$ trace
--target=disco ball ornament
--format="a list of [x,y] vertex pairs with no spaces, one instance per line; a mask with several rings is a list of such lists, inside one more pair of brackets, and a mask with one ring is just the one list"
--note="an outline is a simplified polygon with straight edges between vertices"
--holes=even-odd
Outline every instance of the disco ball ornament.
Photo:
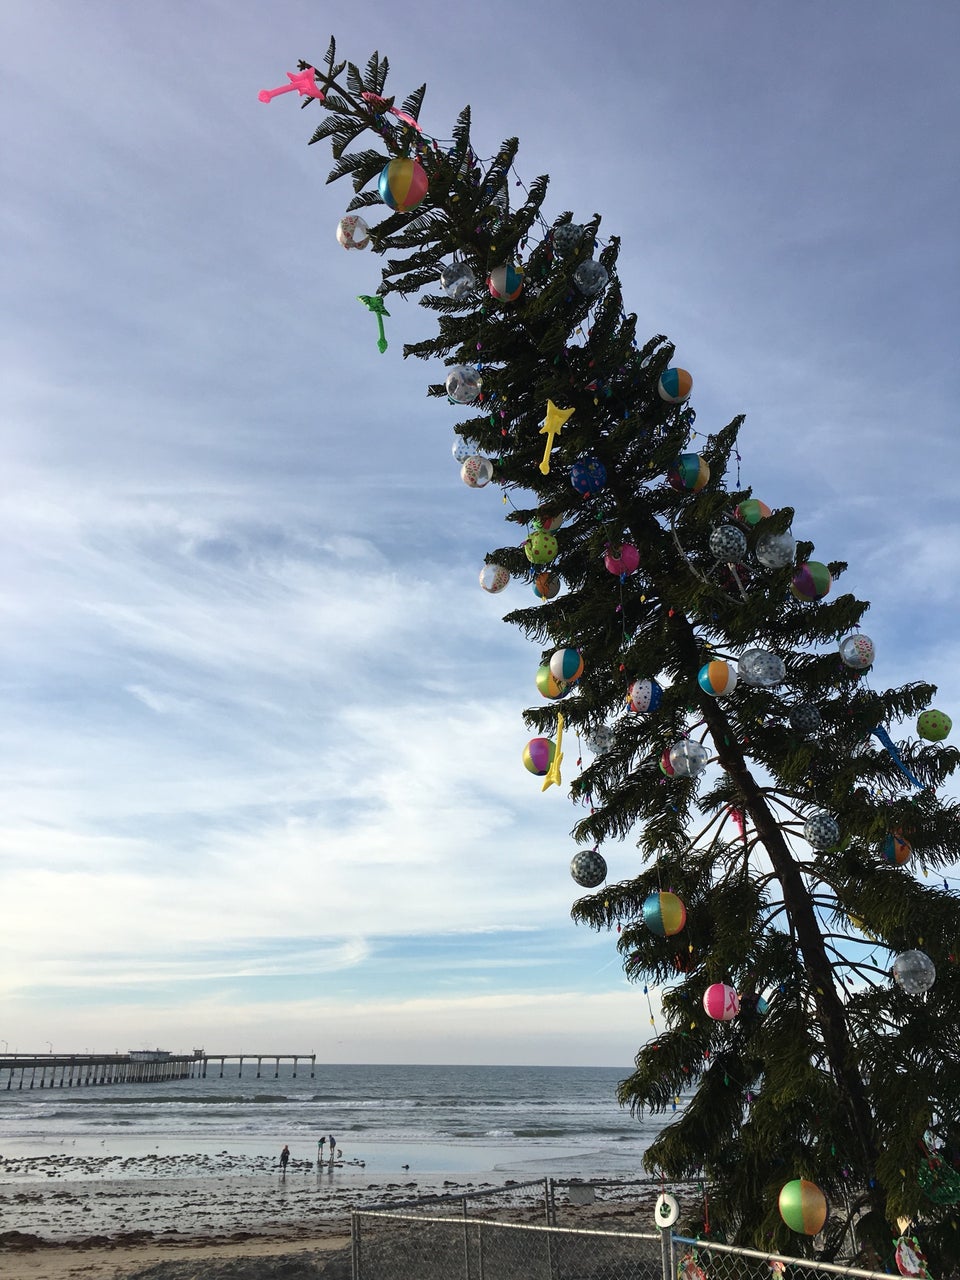
[[572,252],[579,246],[584,234],[584,229],[582,225],[570,222],[557,227],[553,230],[553,246],[561,256],[565,256]]
[[781,569],[793,564],[796,554],[796,541],[791,532],[787,531],[782,533],[768,533],[761,535],[758,539],[755,551],[755,555],[758,562],[765,567],[771,569]]
[[380,174],[378,186],[381,199],[391,208],[399,212],[406,212],[416,207],[425,197],[428,187],[427,174],[418,160],[408,157],[397,157],[386,164]]
[[606,469],[600,460],[594,457],[586,457],[573,464],[570,474],[571,483],[577,492],[584,496],[590,495],[600,491],[606,483],[607,476]]
[[709,986],[704,993],[702,1002],[704,1010],[709,1017],[717,1021],[729,1021],[736,1017],[739,1012],[740,1006],[739,996],[733,987],[723,983],[714,983]]
[[686,908],[680,898],[674,893],[667,891],[651,893],[646,899],[643,906],[643,917],[645,925],[658,936],[663,937],[674,936],[684,928],[686,921]]
[[602,755],[613,747],[615,740],[615,735],[613,729],[606,725],[600,725],[584,738],[585,746],[596,756]]
[[631,544],[625,543],[618,546],[608,545],[604,555],[604,563],[607,571],[618,576],[631,574],[636,571],[639,566],[640,558],[637,548]]
[[545,776],[553,762],[556,754],[556,745],[554,741],[543,737],[538,737],[530,740],[523,749],[522,757],[524,766],[528,771],[537,776]]
[[822,718],[817,707],[811,704],[797,704],[789,710],[789,723],[794,731],[803,736],[809,736],[817,732],[822,724]]
[[573,858],[570,865],[571,875],[577,884],[586,888],[595,888],[605,880],[607,873],[607,866],[605,860],[598,850],[581,850]]
[[536,575],[533,584],[534,594],[541,600],[553,599],[559,593],[561,586],[561,580],[555,572],[545,571]]
[[709,749],[704,745],[692,739],[682,739],[671,747],[669,751],[669,759],[673,772],[673,776],[695,778],[703,772],[710,758]]
[[647,679],[640,679],[630,684],[628,692],[631,709],[639,713],[644,713],[656,710],[660,706],[663,696],[663,689],[655,680]]
[[815,1236],[824,1228],[828,1214],[828,1206],[824,1194],[816,1184],[804,1179],[796,1179],[785,1184],[780,1191],[778,1205],[780,1215],[786,1225],[793,1231],[810,1236]]
[[572,684],[582,675],[584,668],[583,658],[577,649],[569,647],[556,650],[551,656],[549,663],[550,670],[558,682],[568,685]]
[[907,863],[912,855],[912,847],[903,837],[899,829],[886,834],[881,847],[881,853],[884,861],[892,865],[903,865]]
[[936,969],[931,959],[920,950],[908,950],[895,957],[891,970],[894,981],[907,995],[917,995],[924,994],[932,988],[936,979]]
[[826,565],[815,561],[811,561],[803,563],[793,576],[790,589],[795,598],[802,601],[812,601],[824,598],[829,593],[832,583],[832,577]]
[[594,259],[587,259],[578,265],[573,274],[573,281],[578,290],[587,298],[591,298],[599,294],[606,285],[609,278],[609,273],[602,263]]
[[763,519],[768,518],[772,513],[771,509],[761,500],[751,498],[743,501],[735,508],[734,513],[735,518],[750,526],[755,526]]
[[474,456],[473,447],[466,441],[459,436],[454,439],[452,447],[452,454],[456,462],[463,464],[469,457]]
[[724,661],[714,660],[702,666],[698,675],[698,682],[702,690],[710,696],[728,696],[735,691],[738,681],[738,674],[736,668]]
[[745,651],[739,659],[739,677],[745,684],[758,687],[772,687],[782,682],[786,673],[785,664],[781,658],[771,651],[756,648]]
[[668,403],[675,404],[682,403],[690,396],[692,389],[692,375],[687,371],[680,368],[667,368],[661,376],[658,383],[658,393],[661,399]]
[[566,685],[557,681],[548,664],[544,663],[539,667],[535,678],[538,689],[543,697],[553,700],[561,699],[567,692]]
[[873,642],[868,636],[859,633],[855,633],[846,637],[840,642],[839,651],[842,662],[848,667],[855,670],[864,670],[871,666],[875,657],[875,648]]
[[507,302],[515,300],[521,293],[524,283],[524,273],[521,266],[514,264],[504,264],[493,269],[487,279],[487,286],[490,293],[494,298]]
[[473,455],[465,460],[461,467],[461,480],[469,487],[477,489],[485,487],[492,479],[494,474],[494,466],[491,460],[479,455]]
[[563,514],[555,515],[547,514],[541,511],[534,518],[531,523],[532,529],[547,532],[554,533],[563,526],[564,518]]
[[479,372],[474,366],[466,365],[459,365],[451,368],[445,380],[446,393],[451,400],[459,404],[472,404],[478,397],[482,388],[482,378]]
[[814,814],[805,821],[803,832],[804,839],[816,850],[823,851],[831,849],[838,843],[840,836],[840,829],[838,824],[832,816],[824,811]]
[[440,278],[441,289],[445,295],[455,301],[460,301],[477,287],[477,279],[472,269],[468,264],[461,262],[454,262],[444,266],[441,271]]
[[916,727],[918,736],[925,740],[935,742],[944,740],[950,733],[952,726],[951,718],[943,712],[934,709],[930,709],[921,713],[918,718]]
[[483,590],[491,594],[496,594],[502,592],[510,582],[510,574],[504,566],[492,563],[484,564],[479,575],[479,581]]
[[684,492],[698,492],[704,488],[710,479],[710,469],[708,464],[702,456],[692,453],[681,455],[667,474],[668,483],[675,489]]
[[370,238],[368,225],[363,218],[352,214],[346,214],[338,224],[336,234],[337,239],[341,246],[347,249],[364,249],[369,243]]
[[709,537],[709,550],[718,560],[728,563],[738,563],[746,553],[747,541],[745,534],[739,529],[731,525],[724,525],[713,529]]
[[528,536],[523,545],[526,557],[533,564],[547,564],[556,557],[558,550],[557,538],[552,534],[539,531],[534,531]]

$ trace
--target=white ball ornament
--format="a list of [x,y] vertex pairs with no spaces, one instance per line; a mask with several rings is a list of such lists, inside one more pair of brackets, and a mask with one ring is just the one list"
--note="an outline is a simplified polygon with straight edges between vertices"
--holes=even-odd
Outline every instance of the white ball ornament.
[[709,748],[692,739],[683,739],[673,745],[669,751],[669,759],[674,776],[696,778],[703,772],[710,758]]
[[491,460],[480,455],[473,455],[465,460],[461,467],[461,478],[468,487],[475,488],[483,488],[492,480],[494,473],[494,466]]
[[613,729],[606,725],[600,725],[584,738],[586,747],[596,756],[602,755],[613,747],[615,740],[615,735]]
[[445,381],[445,387],[448,397],[457,404],[471,404],[477,399],[482,388],[482,378],[479,372],[474,366],[466,365],[458,365],[450,369]]
[[871,666],[875,658],[875,648],[872,640],[867,636],[860,633],[855,633],[846,637],[840,642],[839,651],[842,662],[848,667],[855,670],[864,670]]
[[755,555],[758,562],[765,567],[771,569],[781,569],[793,564],[796,556],[796,541],[792,534],[788,531],[783,533],[769,533],[761,535],[758,540],[755,551]]
[[588,259],[578,265],[573,274],[573,281],[579,291],[587,298],[596,296],[607,284],[609,277],[607,270],[600,262],[594,259]]
[[369,227],[362,217],[348,213],[339,222],[336,234],[338,242],[346,249],[364,249],[370,242]]
[[452,447],[452,456],[456,462],[462,464],[470,457],[474,455],[473,447],[466,441],[460,437],[455,437]]
[[895,982],[908,995],[924,994],[932,988],[936,979],[936,969],[931,959],[920,950],[909,950],[898,955],[894,960],[891,971]]
[[446,265],[441,269],[440,284],[443,293],[455,301],[460,301],[477,287],[477,279],[474,272],[468,264],[461,262],[455,262]]
[[496,594],[504,590],[510,581],[510,574],[504,566],[493,563],[486,563],[480,571],[479,580],[482,589],[491,594]]
[[760,687],[771,687],[781,683],[785,676],[786,670],[784,662],[778,655],[766,650],[756,648],[747,650],[741,656],[738,663],[738,672],[740,680],[745,684]]
[[812,815],[805,823],[803,832],[805,840],[816,850],[823,851],[833,848],[840,839],[840,828],[835,819],[829,813],[821,812]]

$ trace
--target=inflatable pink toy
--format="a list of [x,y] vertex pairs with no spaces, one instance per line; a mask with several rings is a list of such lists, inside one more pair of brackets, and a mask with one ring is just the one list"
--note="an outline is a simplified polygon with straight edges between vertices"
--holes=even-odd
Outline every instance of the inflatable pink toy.
[[315,79],[316,73],[314,67],[308,67],[303,72],[295,73],[287,73],[289,84],[273,89],[261,90],[258,95],[260,102],[268,103],[276,96],[295,90],[302,96],[313,97],[322,102],[325,96]]

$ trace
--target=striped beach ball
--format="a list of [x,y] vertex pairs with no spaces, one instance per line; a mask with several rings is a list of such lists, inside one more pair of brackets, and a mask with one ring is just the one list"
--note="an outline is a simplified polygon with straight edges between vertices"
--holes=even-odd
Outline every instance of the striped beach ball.
[[583,887],[593,888],[601,884],[606,877],[607,867],[605,860],[598,850],[583,850],[577,853],[572,860],[570,866],[571,875],[576,882]]
[[549,571],[544,571],[537,574],[533,583],[534,594],[541,600],[553,599],[559,592],[561,585],[561,580],[556,573]]
[[651,893],[646,899],[643,906],[643,917],[645,925],[654,933],[661,937],[673,936],[682,930],[686,922],[686,908],[678,896],[668,890]]
[[631,544],[625,543],[619,546],[608,546],[604,556],[605,567],[611,573],[617,575],[631,574],[636,571],[639,565],[640,557],[637,548]]
[[659,380],[658,387],[658,392],[661,398],[668,403],[675,404],[681,403],[688,398],[692,390],[692,375],[684,369],[671,367],[664,371]]
[[536,676],[536,683],[541,695],[552,700],[562,698],[567,691],[566,685],[558,681],[551,671],[549,665],[545,663],[538,668]]
[[793,577],[790,590],[796,599],[804,601],[811,601],[824,598],[830,591],[832,580],[830,572],[826,565],[815,561],[809,561],[801,565]]
[[554,535],[540,531],[534,531],[528,536],[523,545],[526,557],[532,564],[547,564],[556,557],[558,550],[557,540]]
[[780,1191],[778,1206],[781,1217],[787,1226],[793,1231],[814,1237],[824,1228],[828,1214],[828,1206],[824,1194],[816,1184],[804,1179],[797,1179],[786,1183]]
[[770,507],[760,500],[751,498],[743,501],[734,510],[735,517],[742,522],[752,526],[758,524],[761,520],[769,517],[772,513]]
[[524,282],[524,273],[521,266],[514,264],[505,264],[492,270],[487,280],[488,290],[493,297],[505,301],[513,301],[518,297],[522,290]]
[[407,157],[398,157],[388,162],[381,172],[378,183],[380,196],[389,207],[400,212],[406,212],[416,207],[425,197],[428,187],[427,174],[418,160]]
[[504,590],[510,581],[510,574],[504,566],[493,563],[486,563],[480,571],[479,581],[483,590],[491,594],[496,594]]
[[606,483],[607,476],[606,469],[600,460],[594,457],[588,457],[580,460],[572,466],[570,474],[571,483],[578,493],[585,496],[600,491]]
[[670,470],[667,477],[670,485],[676,490],[686,492],[698,492],[704,488],[710,479],[710,469],[708,464],[702,456],[690,453],[681,455]]
[[952,728],[952,719],[943,712],[933,709],[928,709],[920,714],[916,725],[918,736],[928,741],[936,742],[944,740],[949,734]]
[[738,678],[736,669],[727,662],[719,660],[714,660],[701,667],[698,677],[699,685],[704,692],[712,696],[724,696],[729,695],[736,689]]
[[739,1012],[740,1004],[738,995],[734,988],[724,983],[714,983],[707,988],[703,996],[703,1007],[708,1016],[717,1021],[729,1021],[736,1017]]
[[903,865],[908,862],[912,854],[912,847],[902,836],[902,832],[898,829],[887,834],[883,842],[881,850],[884,860],[891,865]]
[[555,758],[556,748],[554,741],[543,737],[538,737],[530,740],[523,749],[522,757],[524,766],[528,771],[537,776],[545,776]]
[[583,658],[577,649],[570,647],[566,647],[557,650],[552,654],[549,663],[550,670],[556,680],[568,685],[578,680],[584,669]]
[[336,233],[338,242],[346,249],[364,249],[369,243],[369,226],[359,215],[347,214],[339,222]]
[[660,706],[663,696],[663,688],[654,680],[642,679],[633,682],[629,687],[628,693],[631,709],[639,713],[644,713],[655,710]]

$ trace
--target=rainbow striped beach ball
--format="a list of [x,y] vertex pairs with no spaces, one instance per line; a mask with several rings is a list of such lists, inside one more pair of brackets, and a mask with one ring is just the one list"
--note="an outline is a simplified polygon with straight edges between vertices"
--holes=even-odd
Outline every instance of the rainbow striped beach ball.
[[645,925],[654,933],[661,937],[673,936],[682,930],[686,922],[686,908],[678,896],[668,891],[652,892],[646,899],[643,906],[643,917]]
[[730,694],[737,688],[738,676],[736,669],[727,662],[719,660],[713,660],[703,666],[700,670],[698,677],[698,683],[703,691],[712,696],[725,696]]
[[584,669],[583,657],[577,649],[570,647],[566,647],[557,650],[552,654],[549,663],[550,670],[556,680],[568,685],[578,680]]
[[804,1179],[796,1179],[784,1185],[780,1192],[778,1205],[780,1214],[786,1225],[792,1230],[805,1235],[815,1236],[824,1228],[828,1214],[828,1206],[824,1194],[816,1184]]
[[545,663],[538,668],[536,676],[536,684],[542,696],[555,700],[563,697],[567,691],[567,685],[557,680],[551,671],[549,665]]
[[406,212],[416,207],[425,197],[428,187],[428,179],[425,171],[418,160],[408,157],[397,157],[386,164],[381,172],[378,184],[380,196],[389,207],[399,212]]
[[710,469],[708,464],[702,456],[690,453],[681,455],[676,461],[673,467],[668,473],[668,482],[675,490],[687,492],[698,492],[704,488],[710,479]]
[[768,505],[758,499],[746,499],[737,506],[734,511],[735,518],[751,526],[758,524],[761,520],[769,517],[772,513]]
[[671,367],[665,370],[659,379],[658,388],[658,393],[662,399],[668,403],[675,404],[681,403],[688,398],[692,390],[692,375],[684,369]]
[[812,601],[824,598],[829,593],[832,583],[832,577],[826,565],[815,561],[809,561],[801,565],[793,577],[790,590],[796,599],[804,601]]
[[715,983],[708,986],[703,996],[703,1007],[708,1016],[717,1021],[729,1021],[736,1017],[739,1012],[740,1004],[738,995],[734,988],[724,983]]
[[519,265],[508,263],[495,268],[491,271],[487,281],[488,290],[494,298],[505,301],[514,301],[522,291],[524,282],[524,271]]
[[883,840],[881,849],[883,860],[892,865],[904,865],[912,855],[912,846],[903,837],[899,830],[889,832]]
[[554,760],[556,752],[556,745],[551,739],[540,737],[529,740],[524,749],[522,755],[524,767],[535,776],[545,776]]

